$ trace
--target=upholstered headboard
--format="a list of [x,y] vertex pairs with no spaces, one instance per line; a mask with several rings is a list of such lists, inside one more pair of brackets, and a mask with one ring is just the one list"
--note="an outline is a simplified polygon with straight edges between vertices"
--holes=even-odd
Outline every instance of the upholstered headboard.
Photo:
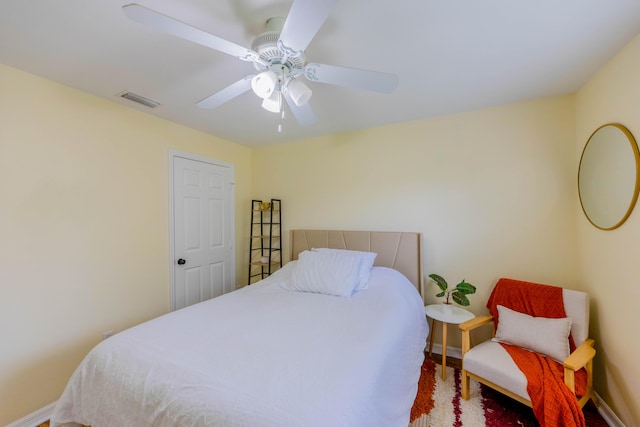
[[324,247],[338,249],[344,249],[373,252],[377,253],[374,265],[388,267],[398,270],[410,280],[422,295],[421,233],[404,232],[356,231],[314,230],[291,230],[291,238],[290,242],[291,252],[290,260],[296,260],[300,252],[314,248]]

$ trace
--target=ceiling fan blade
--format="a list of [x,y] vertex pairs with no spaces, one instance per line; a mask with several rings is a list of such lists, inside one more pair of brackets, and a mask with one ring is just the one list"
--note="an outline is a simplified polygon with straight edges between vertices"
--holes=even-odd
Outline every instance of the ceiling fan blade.
[[345,67],[314,63],[306,64],[304,71],[305,78],[313,82],[324,83],[356,88],[373,91],[381,93],[391,93],[396,89],[399,83],[398,77],[394,74]]
[[300,126],[307,126],[312,124],[316,122],[316,118],[310,105],[308,102],[301,106],[297,106],[293,100],[288,92],[284,92],[284,96],[289,107]]
[[132,20],[151,27],[155,29],[222,52],[239,58],[246,61],[254,61],[258,60],[259,56],[256,52],[229,41],[218,37],[165,15],[135,3],[131,3],[123,6],[123,12]]
[[196,104],[199,108],[212,109],[216,108],[225,103],[250,90],[251,88],[251,79],[255,76],[249,75],[212,95],[202,100]]
[[279,47],[290,55],[295,56],[296,53],[305,50],[333,9],[338,0],[294,0],[285,22],[279,38]]

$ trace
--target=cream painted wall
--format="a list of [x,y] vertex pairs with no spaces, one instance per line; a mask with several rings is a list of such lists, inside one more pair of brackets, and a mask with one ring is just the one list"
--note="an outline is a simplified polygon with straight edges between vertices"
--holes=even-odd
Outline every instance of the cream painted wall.
[[[575,249],[575,208],[577,201],[574,176],[574,96],[565,96],[350,133],[257,148],[254,154],[253,188],[257,196],[282,198],[284,229],[309,228],[418,231],[424,236],[424,275],[436,272],[455,283],[464,278],[477,286],[479,292],[471,297],[473,313],[486,313],[485,303],[496,280],[503,276],[573,287],[577,286],[577,265]],[[427,285],[426,302],[435,302],[435,285]],[[459,346],[459,332],[450,327],[450,342]]]
[[0,228],[0,282],[3,290],[0,299],[0,425],[5,425],[49,404],[57,399],[73,370],[91,347],[101,340],[103,330],[119,330],[169,311],[168,151],[174,149],[235,164],[236,228],[239,243],[236,249],[237,282],[246,282],[244,232],[248,225],[245,211],[251,200],[251,150],[14,69],[0,65]]
[[[602,231],[592,226],[584,216],[578,204],[577,211],[579,269],[581,286],[592,296],[592,315],[591,328],[597,347],[595,388],[601,396],[627,426],[640,426],[640,366],[638,360],[640,345],[636,328],[640,321],[638,305],[640,301],[640,263],[638,259],[640,244],[640,212],[637,206],[625,224],[613,231]],[[616,122],[625,125],[638,141],[640,133],[640,35],[629,44],[586,85],[576,94],[576,110],[577,122],[575,160],[576,172],[584,145],[593,131],[602,124]]]

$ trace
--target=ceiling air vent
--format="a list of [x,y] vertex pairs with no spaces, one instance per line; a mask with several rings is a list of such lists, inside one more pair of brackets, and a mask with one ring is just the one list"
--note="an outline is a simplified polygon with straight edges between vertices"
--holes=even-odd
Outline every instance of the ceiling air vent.
[[132,101],[146,106],[151,108],[155,108],[161,105],[161,104],[157,102],[132,92],[125,91],[127,92],[119,93],[120,97],[125,98]]

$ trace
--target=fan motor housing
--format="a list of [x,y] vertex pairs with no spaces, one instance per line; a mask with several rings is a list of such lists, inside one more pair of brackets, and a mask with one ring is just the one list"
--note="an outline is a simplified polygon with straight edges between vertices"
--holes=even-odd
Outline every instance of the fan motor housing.
[[[287,56],[284,64],[281,59],[285,58],[285,53],[278,46],[278,42],[280,35],[281,28],[274,30],[269,30],[256,37],[252,42],[251,49],[258,53],[261,58],[272,64],[283,64],[291,70],[295,69],[302,70],[306,63],[306,56],[304,52],[300,52],[297,56]],[[271,18],[267,23],[267,28],[274,27],[273,23],[278,23],[283,18]],[[254,63],[255,68],[259,70],[265,70],[264,66],[258,63]]]

